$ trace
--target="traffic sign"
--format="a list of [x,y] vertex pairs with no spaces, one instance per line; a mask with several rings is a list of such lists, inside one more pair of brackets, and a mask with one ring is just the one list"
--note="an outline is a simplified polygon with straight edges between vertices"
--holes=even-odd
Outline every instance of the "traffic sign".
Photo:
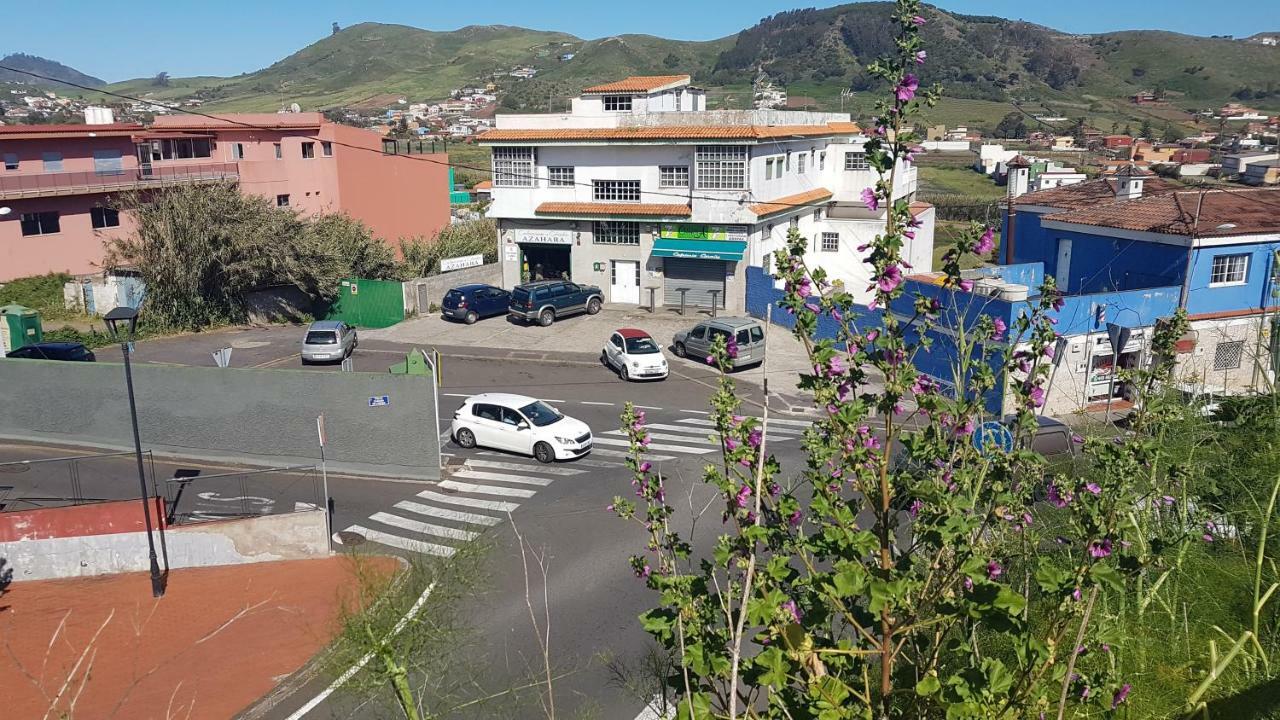
[[998,451],[1006,454],[1012,452],[1014,445],[1014,437],[1009,428],[1002,423],[995,421],[988,421],[981,424],[973,435],[972,441],[975,448],[985,456],[989,457]]

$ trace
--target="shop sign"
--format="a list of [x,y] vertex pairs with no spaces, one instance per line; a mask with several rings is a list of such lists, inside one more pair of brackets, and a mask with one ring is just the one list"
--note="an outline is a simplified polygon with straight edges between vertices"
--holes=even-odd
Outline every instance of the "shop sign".
[[744,241],[748,239],[747,226],[737,225],[707,225],[673,224],[669,223],[661,225],[660,232],[660,238],[698,240],[727,240]]
[[445,259],[441,259],[440,264],[440,268],[441,272],[446,272],[483,265],[483,254],[476,254],[467,256]]
[[518,251],[516,245],[506,245],[504,248],[504,259],[507,261],[517,261],[518,257]]
[[521,244],[573,245],[573,230],[544,230],[524,229],[514,231],[516,243]]
[[721,254],[706,252],[696,252],[676,250],[671,252],[668,257],[687,259],[706,260],[723,260]]

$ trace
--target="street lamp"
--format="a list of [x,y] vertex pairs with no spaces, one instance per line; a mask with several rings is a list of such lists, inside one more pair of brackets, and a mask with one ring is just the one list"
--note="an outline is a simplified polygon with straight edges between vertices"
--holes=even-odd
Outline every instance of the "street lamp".
[[11,207],[4,206],[6,207],[0,207],[0,216],[5,216],[9,215],[12,211]]
[[153,535],[149,499],[146,483],[130,363],[131,343],[137,324],[137,309],[121,306],[113,309],[103,318],[112,339],[120,342],[123,356],[135,451],[149,551],[150,573],[153,596],[158,598],[164,596],[164,583],[160,573]]

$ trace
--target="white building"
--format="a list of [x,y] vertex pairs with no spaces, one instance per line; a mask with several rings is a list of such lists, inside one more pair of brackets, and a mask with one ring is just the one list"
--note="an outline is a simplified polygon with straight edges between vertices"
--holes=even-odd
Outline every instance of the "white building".
[[997,173],[1001,165],[1011,160],[1019,154],[1017,150],[1007,150],[1000,144],[982,144],[978,150],[978,156],[975,161],[974,168],[977,171],[987,175],[992,175]]
[[[765,110],[706,110],[704,92],[682,75],[632,78],[584,89],[566,114],[496,115],[495,129],[477,136],[477,142],[493,148],[493,202],[487,214],[497,221],[504,285],[535,279],[565,277],[604,288],[608,302],[642,304],[679,305],[682,293],[687,305],[708,307],[713,303],[733,313],[745,309],[748,266],[772,271],[772,253],[784,246],[789,229],[795,227],[811,244],[806,262],[825,269],[861,301],[867,302],[870,271],[859,248],[883,229],[884,209],[869,211],[860,194],[876,181],[862,148],[867,139],[847,114]],[[912,207],[922,225],[903,252],[916,271],[928,271],[932,259],[933,209],[921,202]],[[916,188],[916,169],[900,166],[895,177],[895,197],[911,200]]]
[[1085,182],[1088,177],[1082,172],[1078,172],[1072,168],[1056,167],[1044,171],[1038,174],[1035,179],[1031,181],[1029,189],[1031,192]]

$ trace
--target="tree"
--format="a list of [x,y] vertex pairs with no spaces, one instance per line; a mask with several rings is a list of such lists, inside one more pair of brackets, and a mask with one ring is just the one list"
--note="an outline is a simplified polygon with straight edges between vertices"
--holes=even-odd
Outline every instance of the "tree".
[[664,67],[668,69],[675,69],[679,67],[682,62],[678,56],[673,53],[670,53],[664,58],[663,63]]
[[1085,132],[1086,124],[1084,117],[1078,117],[1072,125],[1071,134],[1076,147],[1086,147],[1087,141]]
[[1163,130],[1162,139],[1164,143],[1175,143],[1183,139],[1185,136],[1181,129],[1167,122]]
[[1123,130],[1123,135],[1133,136],[1131,125],[1132,124],[1126,123]]
[[151,81],[152,86],[163,87],[168,87],[170,84],[170,76],[168,72],[163,71],[156,74]]
[[1144,139],[1150,139],[1153,135],[1152,125],[1148,119],[1144,119],[1140,127],[1139,136]]
[[995,129],[995,135],[1000,138],[1023,139],[1027,137],[1027,128],[1021,113],[1016,111],[1007,113],[998,124]]

